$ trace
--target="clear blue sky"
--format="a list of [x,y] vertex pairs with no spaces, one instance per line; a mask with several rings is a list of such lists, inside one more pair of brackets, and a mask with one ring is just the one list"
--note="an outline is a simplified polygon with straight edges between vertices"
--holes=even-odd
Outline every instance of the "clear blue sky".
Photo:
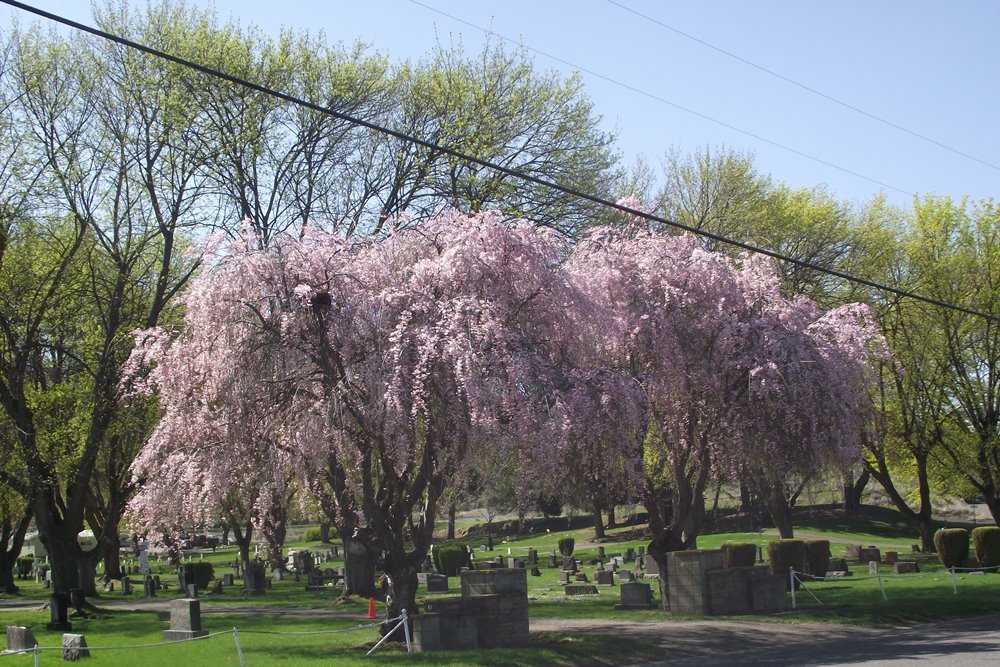
[[[462,43],[470,54],[480,50],[485,33],[444,14],[484,27],[530,48],[537,67],[568,72],[580,67],[647,93],[641,94],[584,72],[585,88],[610,129],[615,127],[626,161],[641,153],[655,166],[668,148],[691,151],[722,145],[754,153],[759,170],[796,188],[824,184],[839,198],[862,202],[883,189],[893,202],[908,207],[911,193],[1000,198],[1000,169],[972,160],[856,113],[654,23],[606,0],[508,0],[498,3],[445,0],[397,0],[330,1],[316,0],[188,0],[188,5],[215,6],[221,19],[232,18],[273,31],[281,26],[324,31],[331,41],[363,40],[395,59],[420,58],[436,43]],[[959,2],[838,0],[821,3],[796,0],[702,2],[614,0],[666,25],[926,137],[995,165],[1000,165],[1000,38],[1000,1],[970,0]],[[84,22],[91,22],[88,0],[34,0],[35,6]],[[0,26],[7,26],[16,14],[22,22],[33,20],[22,12],[0,6]],[[654,96],[744,131],[735,130],[648,96]],[[773,145],[779,144],[817,159],[808,158]]]

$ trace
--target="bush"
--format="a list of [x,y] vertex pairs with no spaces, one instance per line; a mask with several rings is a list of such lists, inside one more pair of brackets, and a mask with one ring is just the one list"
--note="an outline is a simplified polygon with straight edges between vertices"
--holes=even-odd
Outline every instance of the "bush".
[[571,537],[565,537],[558,540],[558,552],[564,556],[572,556],[575,546],[575,540]]
[[458,576],[462,567],[467,567],[470,565],[469,560],[469,554],[466,546],[459,544],[449,544],[440,546],[435,548],[432,553],[433,560],[438,572],[447,576]]
[[23,578],[30,575],[34,561],[34,557],[29,555],[27,556],[21,556],[16,559],[16,575]]
[[969,555],[969,534],[967,530],[959,528],[947,529],[943,528],[934,533],[934,543],[940,561],[946,568],[960,567]]
[[997,568],[1000,564],[1000,527],[994,526],[984,526],[975,528],[971,535],[976,557],[982,567],[987,568]]
[[816,577],[824,577],[829,568],[829,561],[831,556],[830,543],[828,540],[805,540],[805,572]]
[[183,577],[185,584],[192,583],[196,584],[199,590],[206,590],[210,582],[214,577],[214,569],[212,563],[201,561],[191,562],[183,564]]
[[321,529],[317,526],[309,527],[304,530],[303,540],[307,542],[321,542]]
[[804,572],[806,564],[806,546],[804,540],[794,539],[781,539],[768,543],[767,547],[769,564],[771,573],[782,576],[788,581],[790,567],[794,568],[796,572]]
[[729,542],[722,545],[724,561],[724,568],[729,568],[749,566],[755,565],[757,554],[757,544],[746,542]]

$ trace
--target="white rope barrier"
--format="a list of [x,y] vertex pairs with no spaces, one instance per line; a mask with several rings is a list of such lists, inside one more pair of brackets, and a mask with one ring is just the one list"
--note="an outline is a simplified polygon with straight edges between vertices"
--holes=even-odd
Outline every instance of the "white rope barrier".
[[[932,578],[939,578],[943,572],[935,572],[899,574],[886,574],[876,571],[874,575],[854,577],[824,577],[796,571],[790,565],[789,570],[789,579],[791,587],[791,602],[793,610],[797,608],[797,600],[795,592],[795,582],[797,581],[810,595],[818,604],[823,604],[811,590],[805,586],[804,580],[823,582],[837,581],[846,583],[876,580],[882,597],[884,601],[888,600],[884,580],[899,579],[911,581],[915,579]],[[1000,566],[994,566],[971,568],[964,568],[953,566],[944,571],[950,576],[953,594],[958,595],[958,572],[964,572],[972,573],[1000,569]]]

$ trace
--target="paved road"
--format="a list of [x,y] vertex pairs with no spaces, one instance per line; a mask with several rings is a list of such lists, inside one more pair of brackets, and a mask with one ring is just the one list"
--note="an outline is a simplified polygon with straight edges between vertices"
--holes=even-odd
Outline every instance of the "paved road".
[[1000,614],[989,616],[893,629],[848,628],[821,624],[786,624],[722,621],[632,623],[587,621],[532,621],[531,629],[537,631],[571,631],[629,636],[651,642],[663,650],[663,659],[643,666],[650,667],[689,665],[705,667],[742,666],[777,667],[781,666],[840,667],[859,665],[870,667],[901,667],[905,665],[919,665],[923,667],[965,667],[1000,664]]

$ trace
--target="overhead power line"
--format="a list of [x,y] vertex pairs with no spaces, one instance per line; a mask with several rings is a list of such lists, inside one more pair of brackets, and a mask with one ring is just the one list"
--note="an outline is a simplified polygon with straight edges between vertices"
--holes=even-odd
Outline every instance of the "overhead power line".
[[993,169],[1000,171],[1000,166],[898,124],[833,96],[752,61],[737,54],[724,49],[632,8],[615,0],[606,0],[611,4],[647,21],[751,67],[854,112],[923,141]]
[[0,0],[0,2],[46,19],[199,72],[308,109],[337,118],[346,122],[420,146],[538,185],[624,213],[684,231],[750,252],[764,255],[803,268],[812,270],[900,297],[913,299],[921,302],[994,321],[1000,321],[1000,317],[912,292],[877,283],[873,281],[785,255],[722,235],[695,228],[685,224],[638,210],[603,198],[470,155],[457,149],[426,140],[343,113],[319,105],[215,69],[32,6],[16,0]]
[[614,78],[576,64],[560,57],[507,37],[491,29],[483,27],[419,1],[410,0],[411,3],[462,24],[520,47],[594,77],[715,124],[776,147],[780,149],[888,189],[915,198],[915,193],[887,183],[787,145],[729,123]]

